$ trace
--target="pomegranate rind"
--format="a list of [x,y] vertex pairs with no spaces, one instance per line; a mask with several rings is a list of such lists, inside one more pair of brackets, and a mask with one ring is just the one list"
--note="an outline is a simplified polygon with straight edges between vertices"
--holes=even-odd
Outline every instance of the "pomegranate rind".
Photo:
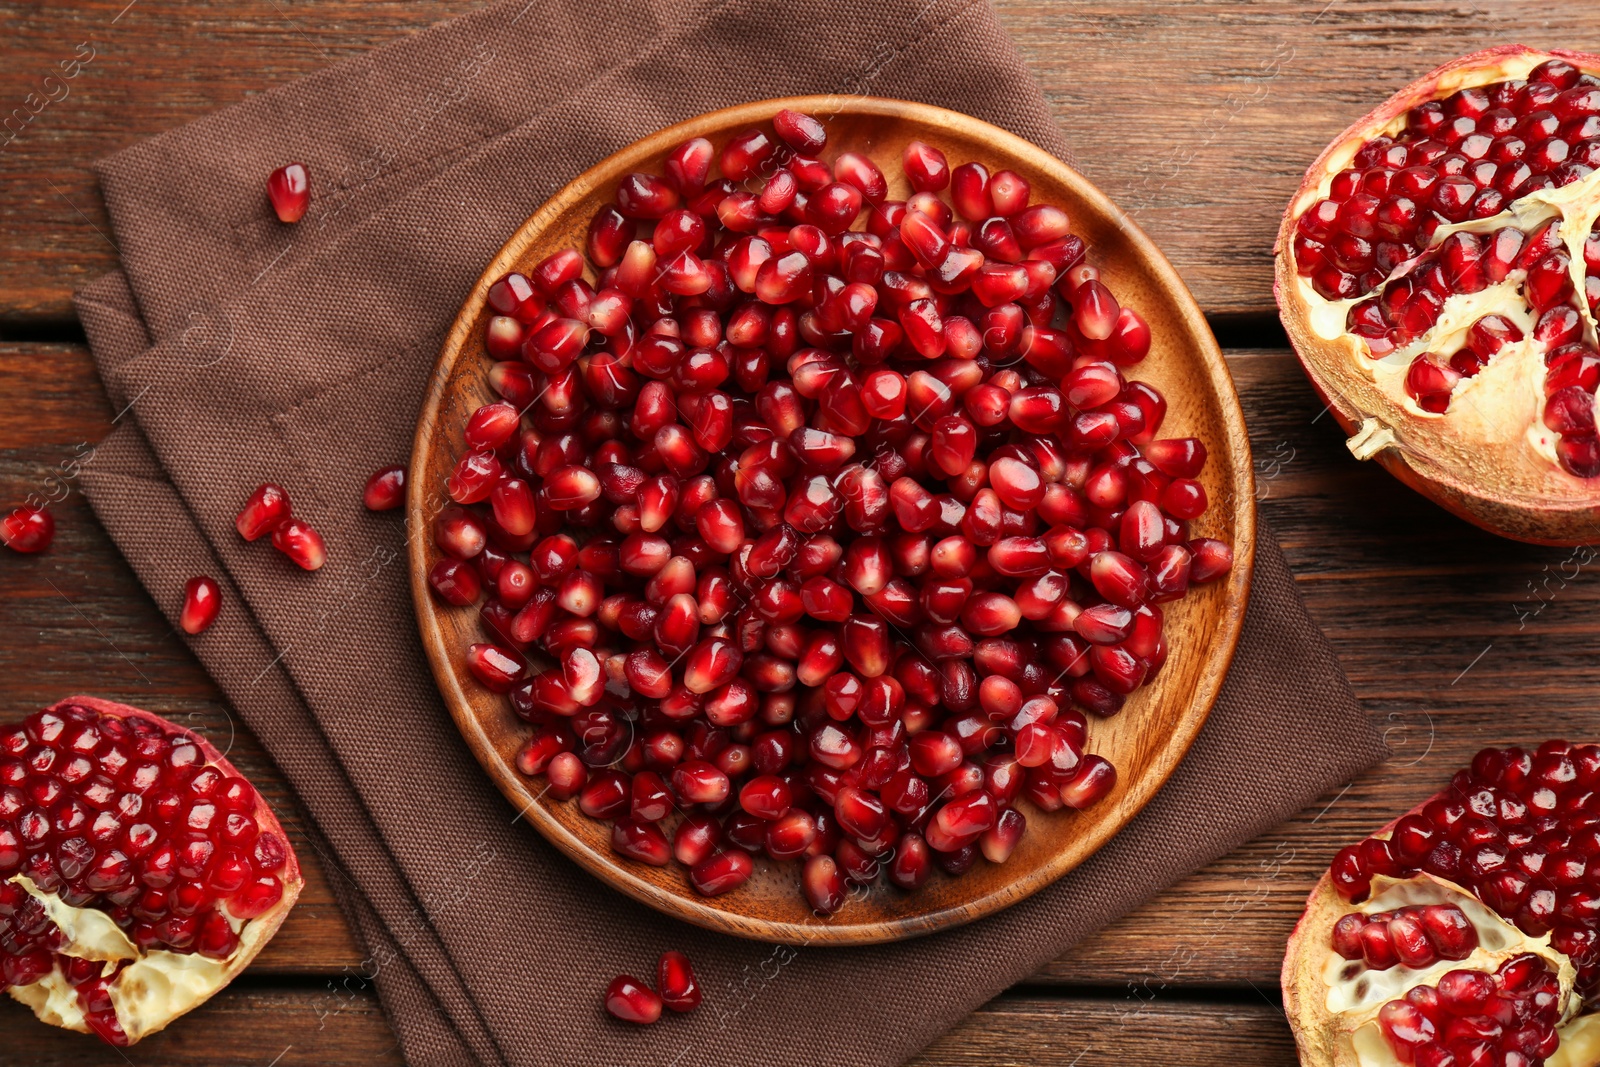
[[[25,878],[11,879],[46,903],[47,910],[70,940],[61,953],[87,959],[132,960],[110,984],[108,990],[130,1046],[208,1000],[244,970],[277,932],[305,885],[297,857],[278,819],[258,792],[253,815],[261,832],[275,833],[284,843],[285,864],[277,874],[284,888],[279,902],[259,917],[245,921],[239,931],[239,947],[225,961],[163,950],[140,952],[100,911],[73,908],[38,892]],[[41,1021],[60,1028],[91,1033],[75,994],[59,968],[30,985],[6,989],[12,997],[32,1009]],[[207,764],[230,776],[245,777],[206,738],[145,710],[92,697],[74,695],[46,709],[56,712],[72,705],[123,719],[142,719],[183,736],[198,746]]]
[[[1362,144],[1397,124],[1411,107],[1464,88],[1522,77],[1545,59],[1563,59],[1586,73],[1600,74],[1600,55],[1504,44],[1449,62],[1406,86],[1334,139],[1311,166],[1285,212],[1275,244],[1275,293],[1281,319],[1304,372],[1349,438],[1350,449],[1359,459],[1373,458],[1400,481],[1462,518],[1500,536],[1538,544],[1574,545],[1592,542],[1600,504],[1600,480],[1574,477],[1522,438],[1509,438],[1473,405],[1455,404],[1443,416],[1423,417],[1377,383],[1366,368],[1371,362],[1360,339],[1348,333],[1326,338],[1313,328],[1314,303],[1294,263],[1293,238],[1296,221],[1320,196],[1323,183],[1347,164]],[[1542,392],[1535,398],[1507,397],[1507,404],[1529,403],[1529,422],[1538,423]]]

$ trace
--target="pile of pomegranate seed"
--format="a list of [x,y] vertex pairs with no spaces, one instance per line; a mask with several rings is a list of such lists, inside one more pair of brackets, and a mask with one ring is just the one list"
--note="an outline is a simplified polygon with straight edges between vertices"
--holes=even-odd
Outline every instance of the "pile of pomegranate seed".
[[207,576],[196,576],[186,583],[183,605],[180,614],[180,628],[190,635],[197,635],[205,631],[215,620],[220,609],[220,588],[214,579]]
[[1414,968],[1427,967],[1441,959],[1464,961],[1478,945],[1478,934],[1463,911],[1453,903],[1400,908],[1396,911],[1371,914],[1353,912],[1342,917],[1333,929],[1333,948],[1345,960],[1362,960],[1372,970],[1386,970],[1398,965]]
[[267,184],[268,195],[276,215],[281,222],[287,224],[297,223],[304,215],[309,205],[309,176],[304,164],[292,163],[274,170],[269,176]]
[[1518,748],[1486,749],[1454,777],[1448,790],[1414,813],[1401,817],[1388,839],[1373,837],[1338,852],[1329,871],[1335,887],[1346,901],[1365,898],[1374,875],[1404,878],[1421,870],[1465,887],[1489,907],[1534,938],[1551,932],[1551,946],[1571,957],[1578,969],[1578,987],[1587,996],[1600,989],[1600,889],[1589,871],[1600,870],[1600,746],[1547,742],[1534,753]]
[[1087,751],[1089,714],[1112,716],[1166,661],[1162,606],[1230,569],[1230,546],[1189,530],[1207,509],[1201,441],[1157,437],[1167,404],[1157,390],[1122,373],[1148,354],[1151,330],[1104,282],[1060,208],[1031,202],[1027,180],[914,143],[904,153],[909,198],[888,199],[889,179],[854,151],[823,160],[826,130],[815,118],[786,111],[721,147],[696,137],[670,152],[661,174],[630,173],[589,227],[586,255],[564,250],[488,289],[489,383],[502,399],[474,412],[432,532],[441,552],[429,584],[445,604],[479,609],[486,640],[467,649],[466,668],[534,727],[516,765],[612,828],[612,848],[639,863],[684,865],[697,892],[715,896],[744,884],[758,855],[805,861],[801,889],[817,911],[836,911],[850,882],[920,886],[934,865],[958,875],[982,856],[1004,863],[1026,827],[1020,797],[1045,811],[1092,806],[1115,786],[1115,767]]
[[55,530],[55,521],[52,513],[46,508],[29,506],[15,508],[0,521],[0,541],[16,552],[32,554],[44,551],[53,541]]
[[1473,1064],[1498,1064],[1534,1067],[1556,1052],[1559,1042],[1556,1028],[1564,1010],[1557,976],[1537,955],[1527,954],[1509,960],[1493,974],[1471,970],[1452,970],[1441,976],[1436,986],[1419,985],[1408,990],[1404,997],[1386,1003],[1378,1015],[1379,1028],[1401,1063],[1430,1067]]
[[236,530],[248,541],[254,541],[265,535],[270,535],[272,545],[306,571],[318,570],[326,561],[326,547],[320,534],[308,523],[293,515],[287,491],[273,483],[264,483],[254,491],[236,518]]
[[688,1012],[699,1006],[702,1000],[702,992],[688,957],[680,951],[671,950],[662,954],[657,964],[657,990],[629,975],[619,975],[609,984],[605,998],[605,1009],[613,1016],[623,1021],[644,1025],[654,1023],[659,1019],[663,1006],[679,1013]]
[[74,704],[36,713],[0,734],[0,987],[29,985],[61,965],[77,990],[90,1027],[112,1044],[128,1044],[107,989],[115,978],[104,962],[58,955],[66,939],[37,899],[14,880],[19,875],[68,906],[105,912],[137,948],[228,959],[240,947],[239,923],[260,917],[280,903],[290,871],[288,847],[250,784],[210,761],[192,737],[149,716],[123,718]]

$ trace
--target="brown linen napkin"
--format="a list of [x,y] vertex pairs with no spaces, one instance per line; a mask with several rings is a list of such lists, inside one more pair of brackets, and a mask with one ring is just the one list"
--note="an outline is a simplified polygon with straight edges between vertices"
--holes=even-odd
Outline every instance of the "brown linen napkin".
[[[635,0],[625,8],[506,0],[118,153],[98,165],[125,267],[80,295],[79,309],[109,392],[130,413],[83,473],[90,500],[147,587],[165,605],[187,576],[207,571],[226,583],[223,619],[192,646],[291,781],[327,844],[317,846],[370,954],[366,966],[413,1064],[899,1063],[964,1014],[1169,883],[1262,831],[1380,758],[1383,750],[1297,595],[1274,539],[1262,532],[1251,608],[1231,674],[1201,738],[1162,794],[1097,856],[1051,888],[993,918],[945,935],[864,949],[777,949],[684,927],[600,886],[523,825],[468,754],[440,703],[418,643],[405,579],[405,532],[397,514],[369,515],[359,501],[369,471],[408,456],[414,416],[445,330],[480,270],[516,226],[567,180],[609,153],[666,124],[741,100],[820,91],[923,99],[997,123],[1066,158],[1066,147],[1032,81],[983,0],[760,4]],[[704,1009],[643,1031],[604,1018],[598,996],[612,974],[643,969],[667,946],[688,950],[708,990]],[[233,532],[232,516],[256,483],[283,483],[331,546],[328,566],[308,575]],[[312,211],[298,227],[280,227],[262,204],[262,176],[289,158],[306,162],[314,178]]]

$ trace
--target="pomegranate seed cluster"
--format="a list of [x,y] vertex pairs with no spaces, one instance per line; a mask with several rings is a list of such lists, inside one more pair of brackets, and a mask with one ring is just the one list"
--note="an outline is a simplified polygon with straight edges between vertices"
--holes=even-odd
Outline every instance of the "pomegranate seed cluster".
[[655,990],[631,975],[617,975],[608,986],[604,1000],[606,1011],[617,1019],[641,1025],[651,1024],[659,1020],[664,1006],[678,1013],[693,1011],[702,1001],[702,991],[688,957],[680,951],[670,950],[661,955],[657,967],[657,984]]
[[630,173],[590,225],[585,253],[561,251],[489,288],[488,382],[502,399],[474,412],[432,532],[442,554],[429,583],[445,604],[478,609],[486,640],[467,649],[466,667],[534,727],[516,763],[611,829],[614,850],[643,864],[682,864],[700,894],[726,893],[750,878],[755,856],[804,860],[800,889],[823,914],[842,906],[848,884],[888,880],[913,890],[936,864],[951,873],[1008,858],[1026,826],[1019,798],[1047,811],[1090,806],[1111,791],[1116,769],[1088,751],[1088,714],[1111,716],[1166,660],[1162,606],[1230,569],[1231,548],[1190,531],[1207,507],[1200,440],[1157,437],[1167,406],[1159,391],[1122,373],[1148,355],[1151,330],[1103,281],[1059,207],[1031,203],[1028,181],[913,141],[903,153],[908,199],[889,199],[889,181],[872,160],[847,150],[824,162],[825,128],[813,117],[787,111],[721,146],[696,137],[670,152],[662,174]]
[[1389,838],[1372,837],[1338,852],[1329,873],[1342,898],[1355,902],[1367,897],[1374,874],[1402,879],[1421,870],[1464,887],[1532,938],[1551,933],[1551,946],[1571,957],[1578,970],[1578,989],[1588,996],[1600,988],[1600,746],[1547,742],[1534,753],[1518,748],[1483,750],[1469,768],[1456,773],[1449,788],[1418,811],[1400,818]]
[[102,974],[105,964],[57,955],[65,940],[38,900],[12,878],[20,875],[69,906],[104,911],[137,947],[227,959],[239,946],[238,923],[261,916],[281,900],[287,843],[257,825],[258,796],[250,784],[210,766],[193,739],[145,719],[103,715],[86,708],[69,706],[59,711],[41,711],[0,735],[0,987],[29,985],[62,964],[94,1029],[112,1043],[125,1044],[106,988],[116,974]]
[[1389,1002],[1379,1011],[1378,1026],[1400,1063],[1428,1067],[1539,1067],[1560,1045],[1557,1029],[1563,1007],[1558,977],[1537,955],[1527,954],[1510,959],[1494,973],[1465,969],[1446,972],[1435,986],[1421,985],[1409,989],[1404,997]]
[[1373,138],[1356,155],[1349,167],[1335,175],[1327,196],[1313,205],[1299,220],[1295,248],[1297,268],[1327,300],[1345,300],[1380,288],[1395,268],[1429,247],[1439,227],[1496,216],[1523,196],[1576,183],[1600,167],[1600,80],[1559,59],[1534,67],[1527,78],[1462,89],[1410,109],[1399,132]]
[[1464,961],[1478,945],[1478,933],[1461,909],[1453,904],[1402,907],[1396,911],[1367,914],[1353,912],[1342,917],[1333,928],[1332,941],[1335,951],[1346,960],[1360,960],[1371,970],[1386,970],[1398,965],[1416,969],[1429,966],[1441,959]]
[[255,541],[264,536],[270,536],[270,544],[303,569],[313,571],[321,568],[326,561],[326,547],[323,538],[307,521],[293,514],[291,502],[286,490],[272,483],[262,483],[252,494],[236,517],[235,526],[238,533],[248,541]]
[[[1409,109],[1398,132],[1369,139],[1296,223],[1293,250],[1296,270],[1323,299],[1349,303],[1345,326],[1373,360],[1404,360],[1403,392],[1422,414],[1445,414],[1459,396],[1461,383],[1477,376],[1502,351],[1527,351],[1544,360],[1541,426],[1553,438],[1553,459],[1568,473],[1581,478],[1600,477],[1600,441],[1593,402],[1600,375],[1596,325],[1600,318],[1600,235],[1569,239],[1560,231],[1568,213],[1586,211],[1594,199],[1590,177],[1600,166],[1600,80],[1561,60],[1547,60],[1525,78],[1466,88]],[[1555,193],[1581,182],[1589,192],[1566,201]]]

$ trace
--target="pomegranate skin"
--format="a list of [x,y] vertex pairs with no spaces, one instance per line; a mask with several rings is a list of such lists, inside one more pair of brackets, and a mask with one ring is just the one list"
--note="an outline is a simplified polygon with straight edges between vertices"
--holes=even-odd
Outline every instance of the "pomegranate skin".
[[1375,460],[1404,484],[1458,516],[1500,536],[1531,543],[1572,546],[1593,541],[1593,516],[1600,505],[1600,478],[1577,478],[1561,468],[1554,455],[1538,451],[1510,427],[1539,423],[1539,412],[1531,406],[1524,413],[1507,394],[1488,404],[1459,404],[1441,417],[1429,417],[1408,406],[1404,392],[1379,386],[1368,369],[1374,361],[1362,339],[1347,331],[1330,337],[1312,325],[1320,299],[1298,272],[1294,245],[1299,221],[1318,202],[1328,177],[1346,168],[1358,147],[1395,124],[1414,106],[1444,98],[1462,88],[1518,79],[1545,60],[1562,60],[1589,74],[1600,73],[1600,55],[1561,50],[1539,51],[1518,44],[1489,48],[1449,62],[1407,85],[1336,137],[1313,163],[1285,212],[1274,248],[1276,260],[1274,290],[1283,323],[1305,374],[1349,438],[1348,445],[1357,458]]
[[[274,872],[281,885],[281,895],[243,925],[231,954],[217,959],[224,966],[199,987],[163,1003],[161,989],[124,988],[119,991],[132,999],[129,1011],[116,1010],[114,1017],[121,1030],[109,1036],[82,1018],[67,1020],[42,1010],[28,986],[12,986],[6,991],[36,1011],[44,1021],[86,1033],[96,1033],[115,1044],[130,1045],[162,1029],[183,1014],[205,1002],[242,972],[277,932],[305,885],[297,857],[286,833],[263,797],[256,793],[247,811],[262,841],[270,835],[283,853]],[[100,717],[156,725],[173,744],[191,743],[198,751],[200,774],[212,769],[226,781],[244,777],[206,738],[143,709],[88,696],[70,696],[43,710],[44,715],[82,709]],[[116,989],[118,979],[139,964],[137,960],[106,984]],[[214,888],[217,870],[207,874],[208,886]],[[196,940],[196,954],[206,951],[201,939]],[[236,904],[245,898],[240,894],[230,901]],[[221,792],[212,796],[224,804]]]

